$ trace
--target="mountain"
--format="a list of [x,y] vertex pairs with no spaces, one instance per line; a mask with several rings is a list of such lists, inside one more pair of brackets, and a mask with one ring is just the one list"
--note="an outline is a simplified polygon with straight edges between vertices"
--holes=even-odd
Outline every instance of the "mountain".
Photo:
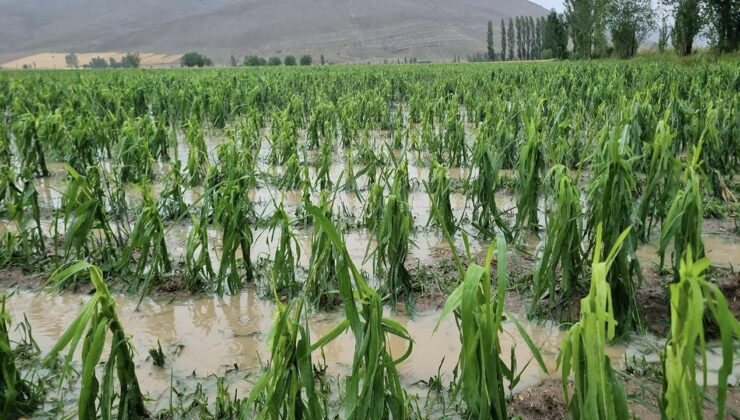
[[520,15],[543,16],[549,11],[526,0],[161,0],[0,0],[0,63],[35,53],[50,52],[135,51],[162,54],[176,54],[192,50],[200,51],[225,64],[231,55],[241,58],[247,54],[270,56],[313,54],[315,60],[322,53],[328,62],[366,62],[415,56],[419,60],[451,60],[455,54],[463,56],[485,50],[486,26],[488,19],[494,22],[495,45],[499,49],[500,19]]

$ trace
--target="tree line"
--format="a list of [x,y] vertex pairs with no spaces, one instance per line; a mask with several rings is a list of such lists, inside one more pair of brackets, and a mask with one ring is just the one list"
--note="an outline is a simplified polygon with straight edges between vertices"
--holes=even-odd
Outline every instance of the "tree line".
[[[111,57],[107,60],[99,56],[94,57],[87,63],[82,65],[83,68],[137,68],[140,66],[141,60],[139,53],[133,53],[129,52],[118,61],[113,57]],[[74,53],[65,54],[65,62],[68,68],[79,68],[80,65],[78,56]]]
[[[565,12],[561,14],[552,11],[545,17],[519,16],[508,18],[508,25],[503,18],[500,23],[500,49],[497,53],[495,46],[493,21],[488,20],[486,43],[488,51],[468,57],[468,61],[527,60],[558,58],[601,58],[611,56],[626,58],[633,57],[649,32],[656,29],[656,11],[651,0],[564,0]],[[682,56],[691,55],[696,38],[702,33],[708,38],[713,49],[721,53],[737,51],[740,39],[740,2],[736,0],[661,0],[674,19],[671,27],[664,18],[658,30],[658,51],[665,52],[670,41],[676,53]],[[568,49],[569,39],[572,43],[572,51]]]
[[497,53],[494,41],[494,29],[492,21],[488,21],[487,40],[487,53],[479,53],[468,57],[468,61],[495,61],[532,60],[556,58],[566,58],[568,41],[567,24],[563,16],[552,11],[547,17],[519,16],[510,17],[507,24],[505,20],[501,18],[500,27],[500,48]]
[[[607,29],[611,37],[614,53],[620,57],[627,58],[635,55],[639,45],[650,31],[655,29],[656,10],[650,0],[565,0],[565,17],[571,29],[574,55],[579,58],[598,57],[603,56],[609,47],[605,36]],[[669,38],[676,53],[682,56],[691,55],[697,37],[702,33],[707,37],[712,48],[716,51],[722,53],[737,51],[740,31],[740,3],[736,0],[662,0],[662,4],[668,8],[674,24],[670,27],[664,18],[659,30],[658,49],[662,52],[666,50]]]

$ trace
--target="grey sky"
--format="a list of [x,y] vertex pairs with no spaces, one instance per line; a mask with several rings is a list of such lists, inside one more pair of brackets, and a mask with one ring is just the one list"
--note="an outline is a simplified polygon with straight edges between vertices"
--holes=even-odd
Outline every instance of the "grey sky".
[[564,10],[563,4],[563,0],[529,0],[534,3],[538,4],[549,10],[554,8],[556,11],[561,12]]

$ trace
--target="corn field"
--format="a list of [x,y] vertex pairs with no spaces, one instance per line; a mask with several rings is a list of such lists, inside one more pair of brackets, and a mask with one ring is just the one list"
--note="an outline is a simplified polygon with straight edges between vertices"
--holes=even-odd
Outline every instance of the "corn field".
[[[520,414],[516,399],[539,378],[558,381],[562,409],[575,419],[615,419],[628,417],[639,403],[663,418],[703,418],[710,409],[719,418],[738,415],[738,308],[733,290],[740,261],[740,203],[740,67],[736,61],[682,65],[660,62],[541,63],[240,69],[0,72],[0,295],[0,413],[4,419],[35,415],[93,418],[264,418],[268,419],[365,418],[508,418]],[[249,324],[251,307],[259,307],[268,324],[248,336],[258,363],[220,360],[221,370],[202,377],[178,358],[190,350],[176,338],[136,337],[123,321],[154,302],[173,314],[212,298],[221,312],[237,305],[235,318]],[[35,344],[29,320],[17,320],[34,309],[13,304],[30,287],[84,301],[70,324]],[[624,387],[636,370],[608,355],[616,341],[632,349],[647,336],[662,342],[651,354],[659,360],[642,378],[653,395],[637,402]],[[455,332],[435,374],[421,378],[409,367],[428,350],[422,343],[436,335],[434,326],[414,330],[414,317],[429,315]],[[564,325],[555,346],[529,333],[545,324],[557,332]],[[333,346],[350,341],[351,359],[338,364]],[[721,356],[717,372],[707,369],[708,348]],[[164,377],[165,389],[149,390],[146,377]],[[316,317],[337,320],[331,328],[321,329]],[[47,279],[45,286],[31,284],[30,279]],[[146,364],[156,374],[141,375]],[[188,308],[189,317],[206,316]]]

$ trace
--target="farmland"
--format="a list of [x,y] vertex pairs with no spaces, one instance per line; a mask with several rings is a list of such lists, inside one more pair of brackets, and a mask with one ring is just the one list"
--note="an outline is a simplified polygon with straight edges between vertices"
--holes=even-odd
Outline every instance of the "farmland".
[[[740,410],[738,349],[740,204],[740,65],[730,60],[716,63],[616,62],[353,66],[299,68],[21,72],[0,72],[0,283],[2,287],[0,412],[9,416],[39,413],[95,417],[308,418],[506,418],[510,415],[538,416],[520,401],[541,383],[556,383],[558,407],[576,418],[623,418],[627,411],[644,417],[734,415]],[[698,395],[706,377],[709,400]]]

